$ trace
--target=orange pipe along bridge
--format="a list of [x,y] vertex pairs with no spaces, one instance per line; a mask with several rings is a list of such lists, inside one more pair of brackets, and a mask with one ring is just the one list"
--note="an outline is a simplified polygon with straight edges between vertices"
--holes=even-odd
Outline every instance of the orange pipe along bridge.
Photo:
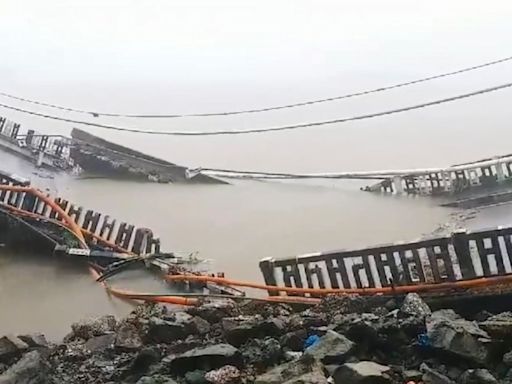
[[129,269],[143,267],[164,277],[168,275],[188,273],[198,274],[194,270],[194,266],[199,260],[173,253],[165,253],[160,251],[160,241],[149,228],[136,228],[132,225],[118,221],[100,213],[85,209],[61,198],[53,198],[30,185],[30,181],[13,174],[0,172],[0,243],[9,248],[34,251],[47,255],[53,254],[78,259],[87,263],[91,276],[99,283],[103,285],[109,294],[128,300],[157,302],[184,305],[195,305],[202,296],[219,297],[244,298],[244,293],[237,289],[211,282],[170,282],[173,293],[158,293],[136,292],[119,288],[110,284],[108,280],[115,275]]
[[[0,173],[0,242],[9,247],[33,248],[40,253],[61,255],[87,262],[92,277],[105,288],[108,293],[122,299],[184,305],[197,305],[203,297],[211,299],[226,298],[306,305],[317,304],[324,296],[354,294],[368,296],[395,297],[416,291],[432,305],[448,306],[467,305],[467,300],[479,300],[485,303],[508,304],[512,296],[512,227],[500,227],[476,231],[461,230],[450,235],[384,245],[361,249],[316,253],[281,259],[265,258],[259,264],[265,284],[226,279],[223,274],[200,274],[187,264],[187,259],[177,254],[160,252],[160,242],[149,228],[138,228],[116,220],[100,213],[85,209],[60,198],[53,198],[31,186],[29,181],[12,174]],[[132,267],[142,267],[157,273],[172,286],[173,292],[155,293],[129,291],[110,284],[109,278]],[[240,288],[256,289],[267,293],[254,297],[247,297]]]

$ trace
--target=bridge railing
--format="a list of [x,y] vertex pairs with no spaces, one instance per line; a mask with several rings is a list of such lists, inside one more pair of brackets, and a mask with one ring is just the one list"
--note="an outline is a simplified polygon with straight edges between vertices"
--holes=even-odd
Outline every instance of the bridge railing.
[[451,193],[458,193],[472,188],[485,187],[491,187],[501,183],[512,182],[512,156],[508,155],[491,159],[487,159],[470,163],[457,165],[445,168],[412,170],[407,173],[392,175],[387,176],[384,180],[372,186],[367,187],[366,190],[392,193],[425,194],[435,195]]
[[[154,237],[153,232],[147,228],[136,228],[132,225],[125,222],[121,222],[104,214],[90,210],[85,210],[80,206],[58,197],[53,199],[62,210],[74,220],[85,232],[85,238],[92,244],[106,241],[124,250],[139,254],[160,253],[160,240]],[[33,214],[50,219],[62,220],[58,212],[43,200],[28,191],[17,191],[7,190],[11,186],[18,186],[27,187],[31,185],[29,181],[8,173],[0,173],[0,207],[13,207],[15,212]]]
[[8,141],[20,147],[31,149],[35,151],[44,152],[45,154],[59,158],[69,158],[69,149],[72,142],[70,138],[60,135],[54,135],[42,134],[30,129],[24,133],[20,133],[21,125],[4,117],[0,117],[0,138]]
[[[396,243],[355,250],[344,250],[311,254],[282,259],[265,258],[259,263],[266,285],[302,288],[377,288],[407,286],[433,283],[454,282],[483,277],[503,276],[512,273],[512,227],[499,227],[477,231],[462,230],[455,232],[449,236],[424,239],[407,243]],[[277,293],[269,291],[271,295]]]

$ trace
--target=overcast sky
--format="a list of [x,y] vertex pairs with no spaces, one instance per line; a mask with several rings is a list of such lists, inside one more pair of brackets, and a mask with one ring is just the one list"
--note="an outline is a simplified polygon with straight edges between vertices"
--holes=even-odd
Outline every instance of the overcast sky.
[[[79,108],[132,113],[182,113],[258,107],[322,98],[400,82],[473,65],[511,55],[512,3],[508,1],[401,1],[359,0],[355,1],[297,0],[282,1],[142,0],[89,0],[57,1],[2,0],[0,4],[0,55],[1,91]],[[344,126],[342,131],[336,127],[322,128],[316,136],[298,133],[263,138],[185,139],[127,137],[99,130],[95,132],[131,145],[137,143],[163,156],[170,151],[179,159],[221,164],[244,160],[258,155],[272,145],[276,152],[255,163],[288,167],[281,159],[290,157],[294,163],[312,142],[322,155],[303,163],[317,170],[327,161],[343,164],[357,156],[351,149],[366,144],[372,152],[399,139],[408,147],[390,151],[389,164],[400,162],[403,155],[424,166],[428,156],[418,156],[418,148],[424,148],[425,137],[445,133],[450,141],[460,136],[461,124],[475,133],[468,142],[480,141],[488,147],[478,153],[505,150],[503,142],[494,149],[488,139],[489,127],[482,128],[482,122],[492,123],[496,135],[510,125],[509,102],[512,92],[505,91],[448,107],[437,107],[424,112]],[[123,120],[101,121],[145,128],[180,129],[243,128],[321,120],[397,107],[483,88],[512,80],[512,67],[509,63],[476,72],[380,95],[269,114],[197,120],[136,122]],[[64,130],[68,125],[31,118],[0,109],[1,113],[37,129]],[[451,161],[453,152],[447,144],[441,144],[437,151],[442,161]],[[351,148],[348,155],[331,155],[340,147],[334,145],[338,139]],[[441,140],[427,139],[427,145],[434,146]],[[14,105],[22,104],[0,98]],[[222,157],[216,154],[221,145]],[[382,131],[382,137],[373,136]]]

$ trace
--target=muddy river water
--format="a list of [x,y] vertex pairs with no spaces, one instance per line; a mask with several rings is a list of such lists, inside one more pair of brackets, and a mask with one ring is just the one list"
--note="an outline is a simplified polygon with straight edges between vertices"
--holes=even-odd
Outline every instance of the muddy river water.
[[[256,281],[261,279],[257,262],[264,257],[290,256],[301,253],[369,245],[397,240],[409,240],[428,233],[450,219],[454,211],[439,207],[432,199],[375,195],[357,190],[356,185],[310,185],[247,181],[225,186],[213,186],[148,184],[100,179],[76,179],[60,176],[49,179],[44,172],[34,170],[31,165],[1,153],[2,167],[33,178],[35,185],[44,186],[75,202],[137,225],[151,228],[160,236],[164,250],[198,251],[200,256],[212,260],[210,264],[215,271],[224,271],[227,276]],[[12,254],[0,251],[0,323],[3,332],[43,331],[51,338],[57,339],[66,333],[70,323],[84,317],[107,313],[114,313],[121,316],[131,309],[129,305],[107,295],[100,286],[92,281],[85,268],[74,263],[43,255]],[[115,282],[121,286],[156,291],[162,288],[160,283],[150,278],[144,273],[133,272],[119,277]],[[484,211],[472,221],[462,224],[468,226],[506,224],[511,209],[503,206]]]

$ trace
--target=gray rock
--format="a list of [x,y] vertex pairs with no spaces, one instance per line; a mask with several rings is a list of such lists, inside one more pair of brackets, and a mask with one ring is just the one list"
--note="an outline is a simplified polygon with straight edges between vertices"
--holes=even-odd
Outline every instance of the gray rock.
[[289,380],[286,381],[282,384],[327,384],[328,382],[326,378],[323,374],[323,373],[318,370],[313,371],[315,372],[311,372]]
[[441,310],[433,313],[426,323],[427,333],[430,344],[433,348],[437,348],[479,364],[484,364],[488,361],[492,350],[493,344],[488,334],[483,330],[474,322],[467,321],[459,317],[451,310]]
[[288,321],[289,331],[293,330],[308,329],[315,327],[320,327],[328,325],[329,322],[325,313],[320,313],[314,312],[310,310],[306,310],[301,313],[296,313],[289,316]]
[[90,338],[85,344],[86,349],[92,352],[102,352],[108,349],[113,348],[116,339],[116,335],[112,333],[113,334],[108,334],[94,337]]
[[305,354],[311,356],[325,364],[344,363],[346,359],[353,351],[355,344],[344,336],[330,329],[325,335],[320,338],[320,341],[306,349]]
[[150,366],[159,362],[161,358],[159,351],[155,348],[145,348],[141,349],[131,363],[128,372],[130,374],[137,374],[139,375],[144,374],[149,371]]
[[321,365],[310,358],[301,358],[301,359],[284,364],[283,364],[272,369],[259,376],[255,380],[255,384],[282,384],[284,383],[291,384],[295,382],[292,380],[297,380],[305,375],[313,373],[315,377],[321,376],[325,378]]
[[205,377],[206,372],[201,370],[195,370],[193,371],[187,372],[185,375],[185,380],[187,384],[209,384]]
[[48,342],[43,334],[39,333],[34,333],[25,335],[20,335],[17,337],[29,346],[29,347],[34,348],[44,348],[48,347]]
[[293,351],[303,351],[304,343],[307,337],[307,331],[304,329],[303,329],[287,333],[280,338],[280,342],[282,346],[287,348]]
[[240,315],[240,311],[238,307],[234,301],[229,299],[225,300],[217,300],[210,302],[205,303],[198,307],[192,307],[187,310],[188,313],[194,316],[198,316],[202,318],[211,323],[216,323],[220,321],[226,317],[232,317]]
[[335,384],[387,384],[392,382],[388,374],[391,370],[389,367],[370,361],[362,361],[357,363],[347,363],[342,365],[335,370],[333,377]]
[[148,328],[147,339],[156,343],[169,343],[183,339],[190,334],[195,332],[192,322],[192,316],[185,313],[180,313],[179,315],[168,320],[161,319],[153,316],[149,321]]
[[444,374],[452,380],[455,381],[457,381],[464,371],[465,370],[463,370],[457,367],[451,366],[446,369],[446,372],[443,371],[443,375]]
[[283,356],[286,361],[292,361],[297,360],[303,356],[303,354],[302,352],[292,351],[286,351]]
[[399,315],[406,316],[416,316],[424,318],[432,313],[431,312],[430,308],[422,299],[417,293],[409,293],[405,298],[401,307],[399,311]]
[[206,334],[211,331],[211,326],[209,322],[202,318],[198,316],[195,316],[192,320],[193,327],[194,327],[196,332],[200,335],[202,335]]
[[381,318],[371,313],[363,313],[359,314],[337,315],[333,321],[336,325],[335,330],[350,337],[353,341],[369,344],[375,343],[378,338],[378,330],[380,326]]
[[259,367],[265,367],[275,365],[283,356],[283,354],[280,343],[276,339],[268,337],[262,340],[260,339],[252,339],[241,347],[240,350],[246,364],[250,364]]
[[512,336],[512,312],[504,312],[499,314],[489,317],[484,321],[479,323],[480,327],[483,329],[493,337],[500,338],[504,338]]
[[505,354],[504,354],[503,358],[503,362],[506,366],[511,367],[512,367],[512,351],[510,351]]
[[0,338],[0,362],[4,361],[4,362],[10,359],[19,355],[28,348],[28,345],[18,338],[12,335],[8,335]]
[[471,369],[465,371],[458,380],[458,383],[463,384],[497,384],[498,382],[494,376],[486,369]]
[[248,340],[252,338],[260,338],[268,336],[280,336],[284,331],[285,326],[282,320],[274,318],[264,320],[261,316],[257,315],[255,316],[243,316],[224,318],[221,323],[225,339],[231,344],[238,347],[243,344]]
[[199,369],[207,371],[220,368],[226,365],[232,365],[238,368],[241,368],[243,364],[242,356],[239,350],[228,344],[218,344],[209,346],[196,348],[179,355],[169,356],[167,359],[168,364],[171,371],[178,374],[182,374],[189,371]]
[[96,336],[100,336],[114,331],[116,326],[116,320],[114,316],[110,315],[106,315],[98,318],[92,319],[83,320],[78,322],[71,325],[72,331],[71,338],[80,338],[86,340],[92,337]]
[[47,375],[49,367],[39,351],[32,351],[25,354],[17,363],[12,366],[0,376],[0,384],[45,384],[47,381]]
[[239,370],[233,366],[227,365],[216,370],[213,370],[205,374],[205,379],[212,384],[230,384],[235,383],[240,381],[241,374]]
[[130,351],[137,350],[142,347],[142,341],[139,335],[137,329],[133,325],[129,324],[122,324],[117,331],[115,340],[114,344],[115,348],[121,351]]
[[414,381],[416,382],[422,379],[423,372],[416,370],[406,370],[402,372],[402,376],[403,376],[405,382]]
[[425,364],[421,364],[421,370],[423,373],[422,379],[425,384],[455,384],[455,382],[453,381],[448,377],[444,375],[437,371],[430,368]]
[[138,380],[136,384],[178,384],[171,378],[159,375],[153,375],[151,376],[146,376],[142,377]]

